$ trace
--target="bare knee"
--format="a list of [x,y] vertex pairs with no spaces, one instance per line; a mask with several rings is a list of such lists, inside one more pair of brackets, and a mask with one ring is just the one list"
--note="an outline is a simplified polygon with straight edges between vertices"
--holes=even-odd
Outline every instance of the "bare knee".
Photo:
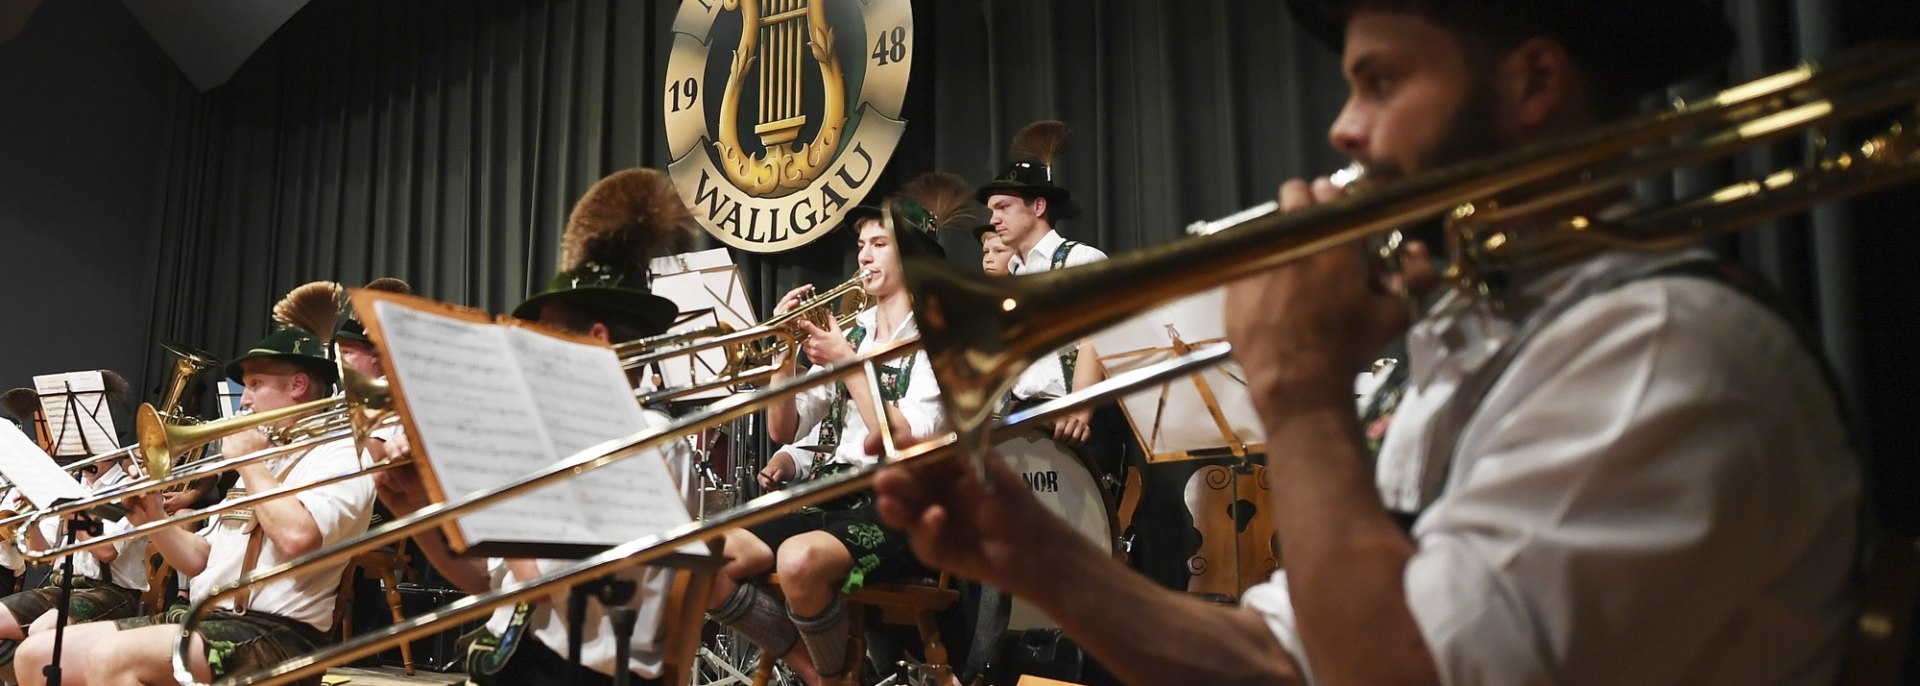
[[793,539],[782,545],[777,554],[776,566],[783,587],[789,589],[789,595],[797,590],[803,593],[816,589],[828,587],[847,573],[849,567],[845,562],[847,554],[835,538],[804,536]]
[[738,582],[747,580],[765,573],[774,566],[773,552],[768,545],[750,532],[735,529],[728,532],[725,536],[723,554],[728,560],[723,571],[728,578]]
[[44,683],[43,669],[51,662],[52,634],[39,634],[27,637],[16,649],[14,659],[14,669],[16,677],[23,686],[37,686]]
[[52,630],[55,626],[58,620],[58,613],[54,610],[49,610],[33,620],[28,630],[28,635],[39,633]]

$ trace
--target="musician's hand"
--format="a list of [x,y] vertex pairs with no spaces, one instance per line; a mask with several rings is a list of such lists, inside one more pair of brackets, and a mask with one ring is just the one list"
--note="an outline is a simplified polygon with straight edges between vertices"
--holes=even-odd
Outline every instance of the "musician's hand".
[[424,487],[417,471],[411,467],[401,467],[380,472],[373,477],[378,498],[397,516],[407,516],[425,507],[428,503]]
[[382,439],[383,449],[383,460],[392,461],[407,457],[410,453],[410,443],[405,431],[398,431]]
[[[1226,309],[1227,334],[1265,416],[1276,416],[1298,408],[1337,402],[1352,410],[1352,378],[1367,367],[1376,354],[1410,325],[1407,303],[1379,279],[1359,244],[1330,249],[1243,279],[1229,287]],[[1283,212],[1294,212],[1341,196],[1323,177],[1310,184],[1295,179],[1280,187],[1279,203]],[[1424,263],[1424,250],[1410,257]]]
[[814,286],[810,284],[803,284],[788,291],[776,305],[773,311],[773,315],[778,316],[792,311],[813,292]]
[[134,496],[123,501],[129,523],[137,526],[160,520],[171,514],[173,510],[167,510],[158,494],[149,493],[138,496]]
[[1091,436],[1090,423],[1092,412],[1092,408],[1085,408],[1062,415],[1055,419],[1052,426],[1054,439],[1059,442],[1069,447],[1076,448],[1083,446]]
[[179,511],[187,509],[204,495],[206,486],[199,484],[194,484],[180,491],[167,493],[162,500],[162,509],[165,514],[171,515]]
[[265,449],[270,447],[266,434],[261,431],[243,431],[220,438],[221,454],[225,456],[239,456]]
[[765,490],[774,490],[788,482],[797,472],[797,467],[794,458],[789,450],[779,450],[757,474],[759,485]]
[[914,469],[898,466],[885,467],[875,482],[878,512],[884,522],[907,533],[916,556],[927,565],[1003,588],[1017,595],[1032,594],[1039,579],[1049,572],[1041,561],[1049,556],[1035,553],[1061,545],[1084,544],[1079,535],[1037,501],[1026,483],[996,455],[988,455],[987,478],[994,485],[990,492],[976,479],[969,458],[955,457]]
[[856,352],[834,321],[829,321],[829,327],[824,329],[815,325],[811,322],[802,320],[795,325],[807,338],[804,345],[809,358],[814,364],[829,365],[854,359]]

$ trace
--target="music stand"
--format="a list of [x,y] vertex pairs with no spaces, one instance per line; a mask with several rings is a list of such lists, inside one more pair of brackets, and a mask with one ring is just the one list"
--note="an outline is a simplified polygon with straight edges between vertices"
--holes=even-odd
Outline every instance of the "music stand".
[[[1151,464],[1210,458],[1231,458],[1231,465],[1210,464],[1194,472],[1183,488],[1189,512],[1233,512],[1233,531],[1208,534],[1199,519],[1194,528],[1219,547],[1205,546],[1188,558],[1189,591],[1202,592],[1207,584],[1202,577],[1213,568],[1215,556],[1232,556],[1228,567],[1236,596],[1248,586],[1245,569],[1250,553],[1258,553],[1262,545],[1246,524],[1263,505],[1259,492],[1265,479],[1264,465],[1253,462],[1266,451],[1264,428],[1253,408],[1244,373],[1235,361],[1225,363],[1123,398],[1120,405]],[[1213,289],[1151,309],[1091,338],[1100,360],[1110,374],[1160,362],[1224,340],[1224,289]],[[1263,555],[1250,559],[1263,565],[1271,563]],[[1214,538],[1224,533],[1230,545]],[[1249,512],[1248,520],[1240,520],[1242,511]]]
[[119,448],[117,434],[111,413],[106,402],[104,378],[98,370],[34,376],[34,381],[49,428],[54,457],[85,457]]
[[[758,319],[728,250],[721,248],[656,258],[650,264],[652,279],[650,291],[677,304],[681,315],[668,333],[684,332],[722,324],[731,326],[738,330],[752,326]],[[714,380],[727,366],[726,352],[719,349],[709,349],[687,357],[659,363],[658,370],[664,388],[682,387]],[[720,388],[686,396],[679,400],[714,400],[730,395],[730,390]]]

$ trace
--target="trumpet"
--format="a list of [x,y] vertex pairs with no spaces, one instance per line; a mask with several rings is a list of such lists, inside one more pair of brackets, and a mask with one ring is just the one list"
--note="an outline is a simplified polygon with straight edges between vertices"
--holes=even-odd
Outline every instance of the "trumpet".
[[802,318],[823,329],[829,328],[829,320],[846,329],[859,313],[872,306],[872,300],[861,284],[873,271],[863,269],[846,281],[799,304],[794,310],[768,318],[748,328],[737,331],[725,324],[686,332],[667,334],[624,343],[614,347],[623,367],[630,370],[716,348],[725,351],[727,363],[715,379],[687,386],[649,391],[636,391],[636,399],[643,404],[652,404],[711,390],[762,382],[780,369],[777,359],[797,347],[808,338],[793,325]]
[[[213,507],[145,523],[120,533],[42,550],[30,546],[25,535],[44,518],[70,515],[187,484],[198,479],[287,455],[304,455],[307,450],[332,441],[352,440],[361,445],[374,429],[398,421],[391,408],[391,392],[386,381],[342,367],[341,395],[219,421],[196,424],[175,424],[164,421],[152,405],[143,405],[136,417],[139,446],[151,477],[28,515],[26,525],[13,534],[23,556],[32,563],[64,556],[227,512],[247,508],[257,503],[410,464],[408,458],[379,462],[348,473],[221,502]],[[172,456],[203,447],[222,437],[266,427],[288,420],[300,420],[291,427],[274,431],[280,443],[270,448],[191,465],[175,474]]]
[[[1080,267],[1030,276],[985,279],[933,261],[910,261],[907,273],[921,335],[805,377],[790,379],[756,393],[734,395],[678,422],[575,454],[522,481],[431,506],[358,537],[236,581],[197,603],[187,612],[172,659],[180,684],[197,684],[187,668],[193,631],[217,603],[249,587],[315,564],[339,564],[363,550],[392,543],[456,517],[636,454],[688,433],[729,421],[823,383],[867,369],[865,393],[879,394],[870,366],[926,348],[956,432],[945,439],[897,451],[889,431],[878,432],[893,463],[911,469],[954,454],[980,455],[998,433],[1168,378],[1183,376],[1227,358],[1223,345],[1210,346],[1148,368],[1134,370],[991,425],[988,420],[1001,393],[1028,364],[1077,339],[1160,302],[1220,285],[1290,260],[1373,236],[1477,200],[1577,178],[1581,188],[1548,188],[1534,199],[1558,196],[1562,201],[1656,171],[1697,162],[1846,119],[1913,105],[1920,97],[1920,53],[1877,49],[1820,67],[1803,67],[1582,135],[1402,180],[1297,214],[1256,213],[1214,233]],[[1509,210],[1482,206],[1457,214],[1448,237],[1464,266],[1448,276],[1477,297],[1500,298],[1497,274],[1514,266],[1600,248],[1669,246],[1824,202],[1920,178],[1920,138],[1903,122],[1857,149],[1663,210],[1653,210],[1612,223],[1573,218],[1537,232],[1511,229],[1489,219]],[[704,521],[635,540],[511,590],[470,597],[436,611],[255,673],[226,675],[219,684],[281,684],[321,674],[326,668],[480,617],[492,609],[671,554],[678,546],[863,488],[877,469],[867,469],[764,496]],[[1675,136],[1705,130],[1705,137],[1676,143]]]

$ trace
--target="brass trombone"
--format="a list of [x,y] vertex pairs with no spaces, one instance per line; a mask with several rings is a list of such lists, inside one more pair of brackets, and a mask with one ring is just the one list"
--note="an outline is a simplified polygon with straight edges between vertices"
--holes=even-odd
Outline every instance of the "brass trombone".
[[[342,366],[341,395],[202,424],[167,423],[152,405],[142,405],[136,418],[139,447],[152,477],[33,513],[14,539],[27,561],[39,562],[149,534],[158,529],[180,525],[280,497],[391,469],[411,462],[405,459],[379,462],[354,471],[295,486],[289,486],[225,501],[209,508],[167,517],[114,534],[42,550],[29,546],[27,535],[45,517],[65,516],[184,485],[201,478],[286,455],[297,455],[322,444],[349,438],[359,444],[375,429],[398,420],[391,410],[391,393],[385,379],[376,379]],[[284,420],[303,418],[297,425],[277,433],[279,445],[248,453],[193,464],[174,474],[172,456],[200,448],[224,436],[266,427]]]
[[[1864,51],[1821,68],[1803,67],[1723,91],[1717,95],[1564,140],[1424,174],[1296,214],[1265,213],[1235,221],[1220,231],[1090,265],[1032,276],[987,279],[936,262],[914,261],[907,273],[922,336],[750,395],[736,395],[671,425],[640,432],[569,457],[522,481],[425,508],[357,538],[238,580],[197,603],[187,612],[174,653],[175,677],[183,684],[197,683],[187,668],[191,636],[213,606],[243,589],[314,564],[338,564],[365,549],[392,543],[464,514],[636,454],[685,434],[740,417],[813,386],[916,351],[924,341],[958,434],[896,452],[888,432],[878,432],[894,462],[910,468],[959,452],[980,456],[1000,428],[1012,429],[1165,378],[1182,376],[1226,358],[1222,345],[1124,374],[990,426],[987,420],[1002,391],[1029,362],[1157,303],[1226,283],[1317,251],[1342,246],[1477,200],[1525,188],[1562,200],[1660,170],[1701,161],[1841,120],[1907,106],[1920,99],[1920,54],[1903,48]],[[1824,202],[1920,178],[1920,141],[1905,122],[1856,150],[1751,183],[1728,187],[1706,199],[1607,223],[1575,218],[1538,231],[1521,231],[1480,220],[1505,211],[1471,212],[1448,228],[1458,259],[1467,263],[1450,275],[1458,285],[1484,297],[1501,296],[1493,276],[1514,265],[1611,247],[1663,247]],[[496,607],[546,594],[556,585],[571,584],[664,557],[679,546],[862,488],[877,470],[869,469],[767,495],[707,520],[629,542],[524,586],[467,598],[443,609],[252,674],[227,675],[219,684],[281,684],[323,673],[326,668],[476,618]],[[1672,137],[1706,130],[1707,134],[1693,143],[1674,143]],[[1584,185],[1577,191],[1555,186],[1571,179]],[[864,392],[877,394],[873,373]]]

